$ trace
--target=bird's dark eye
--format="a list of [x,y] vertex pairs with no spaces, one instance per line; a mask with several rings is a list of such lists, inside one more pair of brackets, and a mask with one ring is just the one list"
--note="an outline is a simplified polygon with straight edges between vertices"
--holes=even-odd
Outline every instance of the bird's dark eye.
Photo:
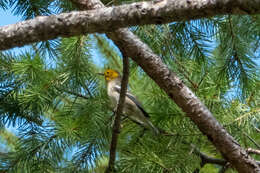
[[109,72],[106,72],[106,74],[109,74]]

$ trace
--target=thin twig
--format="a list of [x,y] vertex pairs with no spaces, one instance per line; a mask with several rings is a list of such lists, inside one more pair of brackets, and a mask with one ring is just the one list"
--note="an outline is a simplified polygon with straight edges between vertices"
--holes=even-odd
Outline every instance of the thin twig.
[[257,148],[260,149],[260,145],[251,137],[247,134],[248,133],[243,132],[244,136],[245,134],[249,140],[253,143],[254,143]]
[[[29,151],[29,155],[36,155],[36,151],[37,153],[39,149],[45,145],[45,146],[47,145],[53,140],[59,136],[55,134],[56,135],[52,135],[46,142],[41,144],[42,145],[39,145],[35,148]],[[8,166],[7,170],[8,168],[8,170],[13,167],[17,165],[23,158],[24,157],[20,158],[22,157],[19,157],[13,161],[12,162],[10,166]]]
[[[192,87],[196,90],[198,87],[198,85],[191,80],[188,75],[190,75],[190,74],[185,67],[181,64],[177,58],[175,58],[175,62],[178,63],[176,64],[182,68],[177,67],[177,70],[191,83]],[[165,43],[166,41],[166,46],[167,46],[171,57],[173,58],[174,56],[170,46],[169,37],[170,38],[173,39],[171,34],[170,33],[168,27],[167,30],[169,39],[168,37],[167,39],[164,35]]]
[[255,154],[260,155],[260,150],[255,149],[251,148],[249,148],[246,150],[248,154]]
[[205,78],[207,76],[208,72],[206,71],[203,76],[199,82],[197,86],[199,89],[199,85],[200,86],[202,82]]
[[113,53],[110,52],[112,51],[106,51],[110,48],[107,48],[107,47],[103,42],[100,37],[96,34],[94,34],[95,39],[97,39],[98,43],[106,49],[105,51],[109,53],[108,55],[110,59],[111,57],[113,61],[118,69],[121,69],[121,65],[118,63],[117,59]]
[[72,95],[86,99],[88,99],[90,98],[86,96],[79,93],[73,92],[74,91],[67,90],[63,88],[64,89],[61,89],[57,87],[55,87],[58,91],[67,93]]
[[93,96],[89,89],[87,85],[86,85],[83,81],[82,86],[87,92],[91,99],[92,96],[93,98]]
[[192,149],[193,147],[194,153],[194,154],[198,155],[201,159],[201,167],[203,167],[206,163],[207,165],[207,163],[220,165],[225,166],[227,162],[226,160],[222,159],[214,158],[209,156],[202,152],[193,144],[191,144]]
[[233,57],[234,57],[233,61],[236,61],[239,67],[240,67],[240,71],[242,71],[240,73],[246,74],[245,69],[244,70],[243,65],[240,58],[239,57],[238,51],[237,47],[235,43],[236,43],[234,30],[233,28],[231,15],[228,15],[229,22],[230,28],[231,38],[232,42],[232,46],[234,51],[233,50],[234,54]]
[[[181,74],[182,72],[182,74],[191,84],[194,89],[197,90],[198,86],[197,84],[192,81],[184,71],[184,70],[180,68],[176,68],[178,69]],[[177,62],[177,58],[174,60]],[[177,64],[178,64],[179,63],[177,63]]]
[[226,165],[222,167],[219,171],[219,173],[225,173],[230,166],[230,164],[228,162]]
[[[201,160],[201,164],[200,165],[202,169],[205,166],[203,165],[210,164],[216,164],[222,166],[222,167],[219,171],[219,173],[223,173],[230,167],[230,163],[223,159],[214,158],[209,156],[202,152],[193,144],[191,144],[192,150],[194,153],[195,154],[199,156]],[[198,173],[200,169],[198,168],[196,169],[195,169],[193,173]]]
[[254,126],[255,130],[260,133],[260,129]]
[[121,88],[119,100],[116,112],[114,124],[113,128],[112,137],[110,148],[110,153],[109,162],[108,166],[106,170],[106,173],[114,172],[114,166],[116,154],[117,141],[118,139],[120,125],[120,121],[121,115],[123,111],[123,107],[124,105],[127,88],[129,72],[129,61],[128,57],[123,57],[123,76],[121,84]]

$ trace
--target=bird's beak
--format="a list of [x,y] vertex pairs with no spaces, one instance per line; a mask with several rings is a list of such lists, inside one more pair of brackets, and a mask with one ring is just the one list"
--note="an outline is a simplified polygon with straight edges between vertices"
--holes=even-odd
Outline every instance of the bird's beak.
[[104,73],[96,73],[96,74],[104,76]]

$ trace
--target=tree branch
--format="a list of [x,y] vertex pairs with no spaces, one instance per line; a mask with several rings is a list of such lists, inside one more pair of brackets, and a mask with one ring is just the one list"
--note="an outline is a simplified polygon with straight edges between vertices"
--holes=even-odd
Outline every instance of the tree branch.
[[257,148],[260,149],[260,145],[251,137],[247,134],[248,133],[243,132],[244,136],[245,134],[247,138],[253,143],[254,143]]
[[225,173],[230,166],[231,165],[227,163],[224,167],[223,165],[222,167],[219,171],[219,173]]
[[[188,75],[189,75],[189,73],[185,67],[180,63],[177,57],[175,57],[175,59],[174,59],[178,66],[177,69],[184,77],[185,79],[186,77],[186,80],[190,82],[190,83],[194,89],[195,90],[197,90],[197,86],[199,86],[194,82],[192,81]],[[168,38],[164,37],[165,43],[169,51],[171,57],[174,58],[174,55],[173,55],[170,44],[169,39],[170,38],[173,39],[171,34],[169,33],[169,29],[167,32],[168,32],[167,36]]]
[[[118,28],[137,25],[154,24],[158,24],[195,19],[206,17],[211,17],[216,15],[233,14],[260,14],[260,0],[200,0],[156,0],[154,1],[150,1],[140,2],[124,5],[87,11],[64,13],[58,15],[44,16],[40,16],[33,19],[2,27],[0,27],[0,50],[6,50],[17,46],[21,46],[35,42],[48,40],[57,38],[58,36],[67,37],[88,33],[113,31]],[[88,3],[86,0],[84,0],[81,4]]]
[[124,105],[127,88],[129,73],[129,58],[127,57],[123,57],[123,75],[121,84],[121,88],[119,100],[116,112],[115,119],[114,123],[113,128],[112,138],[110,148],[110,154],[108,168],[106,169],[106,173],[114,172],[114,166],[116,154],[116,150],[118,137],[119,133],[120,125],[120,120]]
[[[192,149],[193,149],[195,154],[199,156],[201,160],[201,165],[200,163],[201,169],[204,165],[209,164],[216,164],[222,166],[222,167],[219,171],[219,173],[223,173],[229,168],[230,164],[226,160],[222,159],[214,158],[207,155],[199,150],[195,145],[191,144]],[[199,169],[198,168],[192,173],[199,173]]]
[[61,92],[64,92],[75,96],[80,97],[84,99],[90,99],[90,98],[86,96],[79,93],[74,92],[69,90],[63,89],[57,89]]
[[198,155],[201,159],[201,167],[202,167],[206,164],[210,163],[211,164],[215,164],[219,165],[224,166],[227,164],[227,161],[223,159],[214,158],[207,155],[199,150],[195,145],[191,144],[191,146],[193,149],[195,154]]
[[[114,32],[106,35],[113,40],[123,54],[133,59],[169,96],[186,114],[198,127],[202,133],[208,137],[208,138],[228,161],[241,173],[245,173],[260,172],[260,169],[255,160],[250,157],[246,152],[223,127],[214,117],[210,111],[205,106],[192,92],[176,75],[175,73],[171,72],[168,68],[162,61],[160,57],[153,53],[151,49],[136,36],[131,32],[126,29],[119,29]],[[80,6],[85,3],[90,4],[85,8],[92,7],[103,7],[104,5],[98,0],[74,0],[74,2],[79,2]],[[179,2],[178,0],[173,2]],[[160,3],[156,5],[160,6]],[[161,1],[162,3],[166,1]]]
[[260,155],[260,150],[255,149],[251,148],[248,148],[246,151],[250,154],[255,154]]
[[[211,157],[200,151],[195,145],[191,144],[192,149],[193,149],[195,154],[199,156],[201,159],[201,167],[202,167],[206,164],[216,164],[222,166],[222,169],[220,169],[220,173],[223,172],[225,172],[227,168],[229,168],[230,165],[229,164],[225,159],[220,159]],[[249,148],[246,150],[248,154],[255,154],[260,155],[260,150],[258,150],[251,148]],[[259,161],[255,162],[259,165],[260,165],[260,162]]]
[[146,45],[137,37],[132,33],[125,29],[121,29],[114,33],[109,33],[108,35],[115,43],[121,51],[126,50],[123,54],[126,54],[134,60],[168,95],[186,114],[198,127],[202,133],[208,137],[208,138],[222,154],[224,158],[227,158],[231,163],[239,172],[244,173],[257,171],[260,172],[260,170],[258,166],[252,158],[248,156],[245,150],[241,148],[237,142],[233,138],[214,117],[212,114],[205,106],[179,78],[175,73],[171,72],[168,68],[162,61],[160,57],[154,54],[150,48]]

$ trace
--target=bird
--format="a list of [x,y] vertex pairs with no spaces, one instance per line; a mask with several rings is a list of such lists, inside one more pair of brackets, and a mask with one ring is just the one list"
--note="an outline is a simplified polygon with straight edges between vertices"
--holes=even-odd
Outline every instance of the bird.
[[[149,114],[145,111],[141,104],[133,94],[132,95],[128,89],[127,89],[125,101],[123,108],[123,115],[125,115],[133,121],[141,125],[147,129],[149,129],[153,131],[156,135],[159,134],[159,130],[153,124],[150,120],[149,118],[150,118]],[[105,78],[107,89],[107,93],[111,102],[111,104],[114,109],[114,111],[117,107],[120,95],[121,87],[121,81],[122,79],[120,74],[118,71],[111,69],[106,69],[103,73],[99,73],[99,74],[104,76]]]

